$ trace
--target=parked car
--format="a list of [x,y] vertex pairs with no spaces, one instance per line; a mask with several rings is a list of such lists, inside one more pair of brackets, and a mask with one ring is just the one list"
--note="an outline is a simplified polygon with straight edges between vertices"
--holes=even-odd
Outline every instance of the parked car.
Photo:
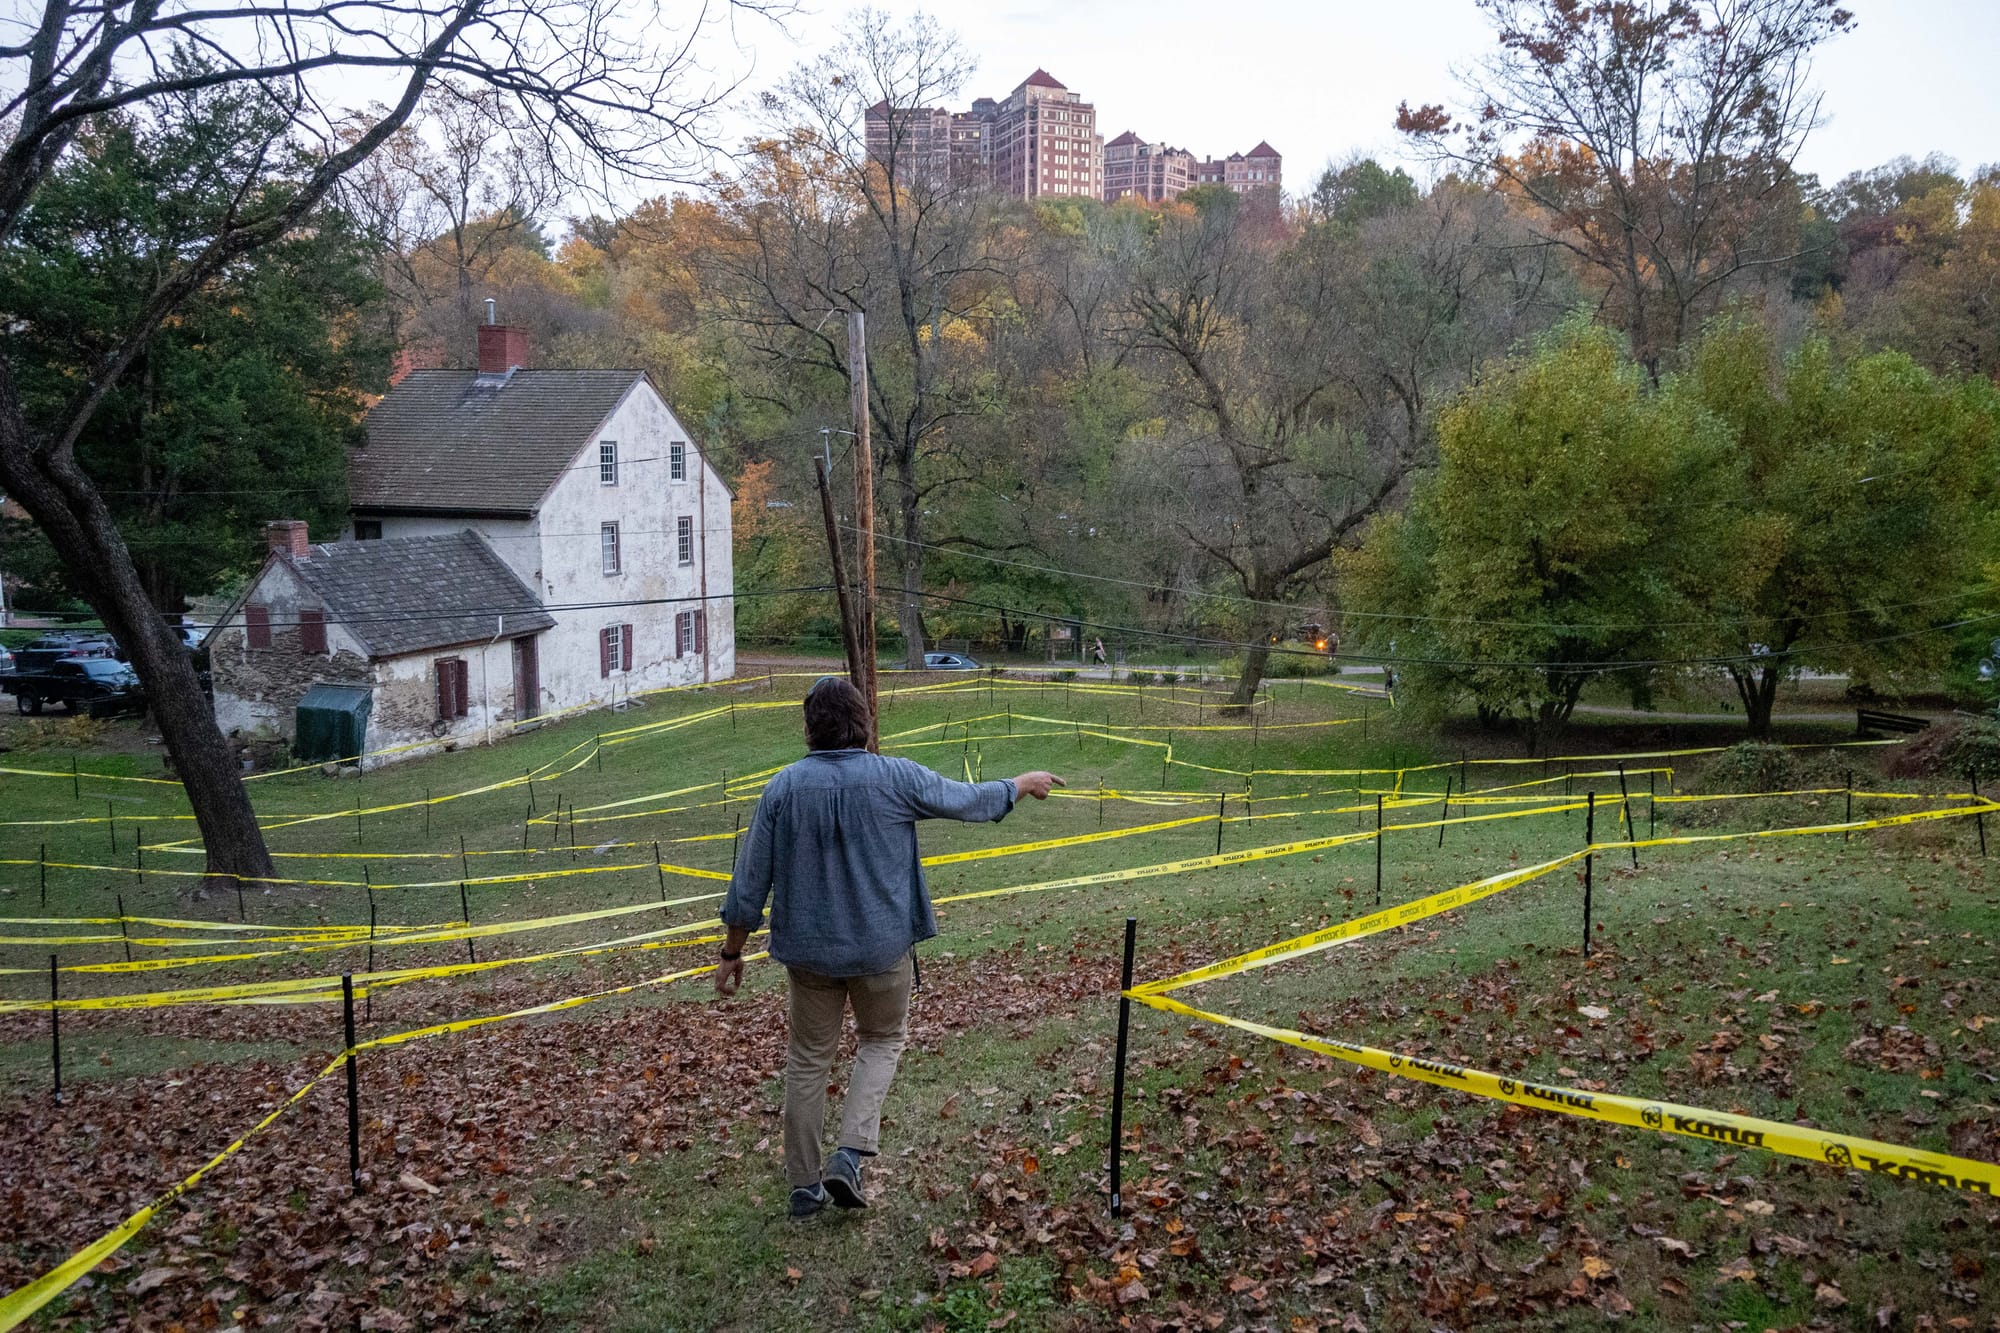
[[15,670],[15,659],[11,651],[5,645],[0,645],[0,674],[8,673]]
[[925,654],[925,668],[933,670],[981,670],[983,666],[968,655],[948,652],[931,652]]
[[127,664],[107,656],[68,658],[52,662],[45,670],[33,672],[19,671],[0,677],[0,690],[14,694],[19,714],[38,715],[48,703],[61,703],[67,712],[86,712],[93,717],[144,714],[146,698],[136,672]]
[[22,673],[41,672],[59,661],[91,660],[96,659],[115,660],[118,655],[116,642],[107,635],[54,634],[40,637],[21,648],[15,655],[15,671]]

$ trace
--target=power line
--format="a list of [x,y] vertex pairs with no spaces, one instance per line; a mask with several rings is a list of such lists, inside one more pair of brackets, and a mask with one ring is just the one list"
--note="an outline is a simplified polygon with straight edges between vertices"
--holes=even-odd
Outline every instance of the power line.
[[[1681,621],[1610,622],[1551,622],[1505,620],[1399,613],[1355,611],[1344,607],[1332,613],[1344,618],[1423,624],[1455,624],[1502,628],[1572,630],[1615,630],[1661,628],[1692,628],[1761,623],[1775,617],[1753,616]],[[1181,592],[1192,597],[1293,611],[1308,609],[1295,602],[1281,602],[1241,597],[1232,594],[1181,590],[1158,584],[1029,563],[878,533],[878,541],[890,541],[976,560],[1087,581],[1107,583],[1163,593]],[[1831,619],[1854,614],[1894,611],[1961,601],[1979,591],[2000,587],[2000,583],[1979,582],[1958,594],[1869,608],[1846,608],[1796,617],[1801,620]],[[859,531],[850,524],[836,525],[847,532]]]
[[[1699,666],[1764,665],[1786,658],[1882,644],[1999,620],[2000,613],[1991,613],[1913,630],[1840,643],[1770,651],[1691,657],[1586,661],[1542,661],[1515,659],[1461,659],[1417,657],[1399,654],[1333,653],[1263,644],[1268,653],[1391,665],[1416,665],[1450,667],[1499,667],[1593,674],[1630,669]],[[991,603],[939,593],[917,592],[916,597],[979,608],[1024,619],[1038,619],[1142,638],[1157,638],[1247,651],[1260,646],[1249,642],[1185,633],[1142,629],[1041,612],[1027,612]],[[878,584],[878,596],[909,595],[899,587]]]

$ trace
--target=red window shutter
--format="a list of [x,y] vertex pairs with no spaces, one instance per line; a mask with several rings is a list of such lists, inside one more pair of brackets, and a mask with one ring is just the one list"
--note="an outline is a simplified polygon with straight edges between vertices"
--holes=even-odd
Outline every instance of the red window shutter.
[[706,641],[706,615],[705,610],[697,610],[694,614],[694,649],[696,653],[705,655],[707,650]]
[[600,630],[600,676],[608,678],[611,671],[611,631],[607,628]]
[[455,661],[456,717],[466,717],[469,712],[469,665],[463,658]]
[[633,664],[633,627],[630,623],[623,625],[621,634],[622,648],[622,670],[631,671]]
[[271,647],[270,620],[270,612],[267,606],[252,604],[245,607],[247,647],[258,649]]
[[452,669],[451,659],[436,659],[433,664],[437,698],[437,715],[441,720],[455,717],[456,674]]
[[305,654],[324,654],[327,649],[327,638],[323,611],[316,609],[301,609],[300,614],[299,629],[300,651]]

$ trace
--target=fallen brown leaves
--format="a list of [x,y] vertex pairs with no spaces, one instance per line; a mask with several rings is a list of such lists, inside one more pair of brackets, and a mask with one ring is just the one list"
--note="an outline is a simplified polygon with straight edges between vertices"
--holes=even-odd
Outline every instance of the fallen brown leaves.
[[[1135,1048],[1125,1150],[1127,1217],[1104,1215],[1101,1167],[1109,1048],[1083,1039],[1034,1062],[1053,1089],[956,1086],[939,1103],[927,1158],[897,1167],[890,1186],[931,1211],[914,1237],[941,1290],[976,1284],[998,1329],[1013,1325],[1003,1281],[1016,1259],[1045,1268],[1070,1324],[1148,1330],[1445,1328],[1625,1317],[1643,1294],[1665,1319],[1688,1322],[1731,1285],[1776,1292],[1777,1265],[1800,1269],[1812,1309],[1829,1319],[1886,1308],[1849,1257],[1899,1251],[1838,1174],[1694,1145],[1647,1156],[1668,1170],[1634,1181],[1629,1160],[1652,1142],[1604,1127],[1452,1096],[1202,1026],[1168,1030],[1154,1022]],[[637,1163],[689,1161],[688,1179],[714,1181],[729,1161],[768,1155],[778,1135],[769,1079],[782,1063],[781,997],[767,992],[738,1001],[593,1008],[565,1021],[516,1024],[403,1049],[363,1063],[365,1195],[347,1197],[344,1116],[336,1079],[53,1310],[80,1327],[444,1328],[525,1322],[517,1288],[591,1244],[573,1210],[540,1201],[544,1182],[607,1197],[630,1191]],[[1671,1088],[1717,1081],[1783,1090],[1805,1038],[1772,1022],[1805,1012],[1751,987],[1723,988],[1679,1016],[1652,1002],[1607,946],[1593,967],[1529,993],[1513,963],[1453,979],[1444,991],[1326,1004],[1296,1021],[1319,1032],[1411,1034],[1407,1052],[1613,1089],[1649,1059]],[[17,1242],[0,1253],[0,1281],[18,1284],[102,1232],[286,1095],[329,1054],[327,1010],[231,1012],[239,1031],[318,1052],[285,1065],[212,1066],[163,1078],[81,1084],[60,1111],[34,1099],[0,1110],[0,1218]],[[1110,969],[1019,949],[927,963],[911,1036],[935,1051],[977,1029],[1002,1039],[1109,1013]],[[1977,1310],[1988,1288],[1975,1227],[1995,1220],[1966,1200],[1949,1248],[1912,1255],[1954,1310]],[[452,1012],[491,1011],[604,983],[610,970],[439,995]],[[1847,1053],[1862,1064],[1911,1051],[1919,1073],[1936,1046],[1874,1029]],[[1945,1129],[1974,1156],[1993,1151],[1993,1118],[1966,1110]],[[769,1276],[803,1293],[819,1275],[784,1264]],[[144,1021],[191,1033],[200,1015],[170,1011]],[[430,1008],[377,1024],[384,1031],[441,1015]],[[625,1242],[651,1255],[651,1232]]]

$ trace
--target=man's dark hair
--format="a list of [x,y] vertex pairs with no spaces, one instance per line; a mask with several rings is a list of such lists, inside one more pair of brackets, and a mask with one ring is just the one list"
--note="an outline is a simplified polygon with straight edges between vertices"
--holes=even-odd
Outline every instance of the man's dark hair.
[[805,727],[808,747],[813,750],[857,749],[867,747],[869,732],[869,717],[865,697],[849,681],[827,676],[817,682],[808,693],[804,702]]

